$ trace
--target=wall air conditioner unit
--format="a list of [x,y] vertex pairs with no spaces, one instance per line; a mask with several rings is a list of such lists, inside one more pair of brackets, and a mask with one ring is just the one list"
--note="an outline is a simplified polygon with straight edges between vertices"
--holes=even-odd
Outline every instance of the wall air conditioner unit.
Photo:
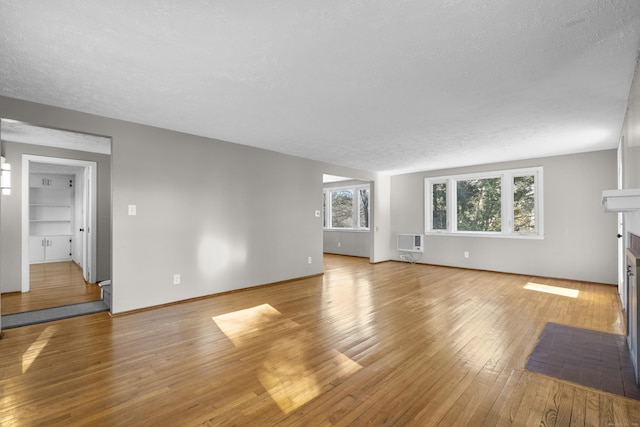
[[401,252],[423,252],[423,235],[419,234],[397,234],[397,250]]
[[622,189],[618,190],[604,190],[602,196],[602,202],[605,212],[626,212],[640,209],[640,189]]

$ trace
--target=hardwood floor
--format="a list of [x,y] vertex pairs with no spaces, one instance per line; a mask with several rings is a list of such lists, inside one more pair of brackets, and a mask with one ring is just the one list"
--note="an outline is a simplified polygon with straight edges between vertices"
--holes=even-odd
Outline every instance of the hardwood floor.
[[[104,313],[8,330],[0,344],[0,426],[47,425],[164,425],[273,425],[294,426],[307,425],[520,426],[637,425],[640,421],[640,402],[545,377],[523,369],[546,321],[620,334],[625,329],[615,286],[394,262],[372,265],[364,259],[326,255],[324,276],[262,287],[110,318]],[[579,290],[577,299],[523,289],[528,282]]]
[[25,293],[18,292],[2,294],[1,308],[3,315],[14,313],[98,300],[101,299],[99,286],[92,284],[88,284],[84,281],[81,268],[71,261],[65,262],[30,264],[30,291]]

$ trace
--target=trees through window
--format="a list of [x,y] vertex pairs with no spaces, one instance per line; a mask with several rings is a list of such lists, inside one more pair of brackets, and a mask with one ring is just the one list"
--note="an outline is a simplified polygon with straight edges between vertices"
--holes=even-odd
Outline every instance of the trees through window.
[[475,234],[505,236],[542,236],[542,168],[503,171],[488,173],[429,178],[425,178],[425,224],[427,233]]
[[323,223],[325,228],[344,229],[369,230],[369,224],[370,213],[369,204],[369,185],[354,186],[324,189],[323,196],[324,219]]

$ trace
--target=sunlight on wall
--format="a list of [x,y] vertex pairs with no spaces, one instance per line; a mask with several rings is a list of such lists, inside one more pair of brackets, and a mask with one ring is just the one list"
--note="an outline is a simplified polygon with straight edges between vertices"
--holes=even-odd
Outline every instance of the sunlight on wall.
[[335,380],[352,374],[363,367],[335,349],[323,350],[318,346],[311,333],[297,323],[287,318],[269,304],[263,304],[258,306],[213,317],[214,322],[237,348],[254,344],[260,348],[264,348],[264,342],[271,342],[264,359],[256,369],[257,378],[273,400],[284,413],[288,413],[303,405],[320,394],[323,388],[330,387]]
[[22,356],[22,373],[25,374],[32,364],[36,359],[47,344],[52,336],[54,335],[57,330],[58,326],[48,326],[30,346],[25,352]]
[[243,246],[230,247],[227,242],[219,238],[209,235],[204,235],[200,241],[198,247],[198,266],[203,275],[208,278],[212,278],[221,271],[227,268],[233,263],[244,263],[246,258],[246,248]]
[[528,284],[524,286],[524,289],[547,293],[564,296],[573,298],[577,298],[579,294],[579,291],[574,289],[565,288],[546,285],[529,282]]

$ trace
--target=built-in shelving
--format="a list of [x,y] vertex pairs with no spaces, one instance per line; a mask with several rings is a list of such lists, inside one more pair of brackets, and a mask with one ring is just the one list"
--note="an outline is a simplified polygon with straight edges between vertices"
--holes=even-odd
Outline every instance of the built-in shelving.
[[73,223],[73,202],[74,196],[72,175],[45,174],[35,174],[30,174],[29,209],[30,239],[30,263],[63,261],[71,259]]

